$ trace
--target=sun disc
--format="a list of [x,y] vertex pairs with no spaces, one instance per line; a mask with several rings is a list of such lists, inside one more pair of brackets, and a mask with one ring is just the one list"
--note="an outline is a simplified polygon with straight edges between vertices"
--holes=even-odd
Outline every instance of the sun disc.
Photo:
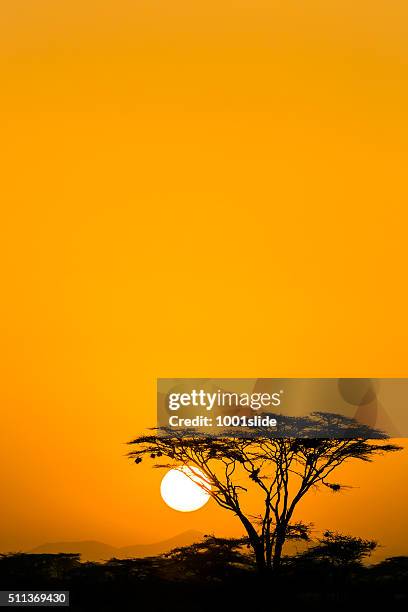
[[[211,488],[209,483],[202,471],[198,468],[193,466],[182,466],[172,469],[167,472],[162,480],[160,488],[162,498],[168,506],[175,510],[183,512],[191,512],[200,509],[206,504],[210,497],[208,492]],[[204,486],[206,490],[202,488]]]

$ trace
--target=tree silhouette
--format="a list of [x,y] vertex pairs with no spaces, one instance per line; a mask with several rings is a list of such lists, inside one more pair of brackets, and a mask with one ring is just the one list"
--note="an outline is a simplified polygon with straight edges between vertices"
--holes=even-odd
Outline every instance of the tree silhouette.
[[[285,417],[279,415],[279,438],[274,431],[263,428],[253,429],[245,433],[235,430],[225,431],[221,438],[192,430],[163,428],[155,429],[153,434],[139,437],[128,443],[136,447],[128,454],[138,465],[146,455],[154,460],[162,458],[171,459],[170,463],[157,463],[155,467],[167,468],[181,466],[194,466],[203,472],[206,479],[198,484],[211,495],[218,505],[236,515],[245,529],[255,555],[257,567],[260,572],[280,569],[283,546],[288,537],[307,538],[307,528],[304,524],[293,522],[293,516],[298,504],[311,489],[325,486],[334,492],[342,490],[342,485],[331,481],[332,474],[346,461],[356,459],[369,462],[375,455],[400,450],[398,446],[384,442],[386,435],[341,415],[319,412],[306,417]],[[263,499],[261,512],[256,516],[251,516],[243,508],[243,499],[250,486],[261,492]],[[242,477],[246,476],[246,486],[242,486]],[[301,430],[304,437],[296,437]]]
[[326,563],[332,566],[344,568],[360,564],[364,558],[368,556],[376,549],[377,545],[375,541],[363,539],[363,538],[340,534],[335,532],[326,531],[316,544],[297,556],[297,561],[312,561]]
[[188,546],[179,547],[163,554],[162,558],[169,560],[174,564],[176,575],[189,576],[195,576],[200,580],[217,580],[234,577],[241,574],[243,570],[252,570],[254,566],[253,557],[246,551],[249,545],[247,537],[241,538],[217,538],[212,535],[205,535],[203,541],[194,543]]

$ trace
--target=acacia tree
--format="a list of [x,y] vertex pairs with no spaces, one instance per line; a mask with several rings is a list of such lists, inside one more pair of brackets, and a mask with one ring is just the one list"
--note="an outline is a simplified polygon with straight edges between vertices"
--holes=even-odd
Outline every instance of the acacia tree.
[[336,532],[326,531],[323,535],[323,537],[318,539],[316,544],[297,556],[297,560],[301,562],[309,561],[314,562],[326,563],[333,567],[342,568],[349,568],[361,564],[362,560],[373,552],[377,547],[377,542],[374,541],[342,534]]
[[[170,463],[156,463],[155,467],[164,468],[183,466],[192,466],[201,470],[206,480],[197,482],[221,507],[234,513],[242,523],[254,552],[258,570],[262,572],[270,570],[278,571],[281,561],[283,546],[288,537],[307,537],[307,529],[305,525],[293,522],[293,515],[300,501],[312,488],[327,487],[334,492],[342,490],[343,486],[331,480],[334,472],[345,462],[354,459],[370,462],[375,455],[400,450],[398,446],[384,442],[386,435],[340,415],[319,412],[307,417],[284,417],[279,414],[279,438],[275,432],[264,428],[253,429],[244,435],[236,430],[225,431],[222,436],[214,436],[193,430],[162,428],[155,429],[153,434],[139,437],[128,443],[136,447],[128,454],[138,465],[146,455],[154,460],[162,458],[170,459]],[[251,485],[262,493],[263,502],[258,516],[253,517],[244,511],[242,498]],[[242,473],[247,477],[247,486],[242,486]],[[301,430],[303,438],[296,437]]]

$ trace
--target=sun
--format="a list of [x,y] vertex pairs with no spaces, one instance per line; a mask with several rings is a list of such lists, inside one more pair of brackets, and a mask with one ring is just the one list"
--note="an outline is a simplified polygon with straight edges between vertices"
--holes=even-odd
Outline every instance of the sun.
[[[165,475],[162,480],[160,489],[162,498],[168,506],[175,510],[182,512],[191,512],[201,508],[209,501],[211,486],[203,473],[199,468],[192,466],[181,466],[168,471]],[[205,490],[201,487],[204,486]]]

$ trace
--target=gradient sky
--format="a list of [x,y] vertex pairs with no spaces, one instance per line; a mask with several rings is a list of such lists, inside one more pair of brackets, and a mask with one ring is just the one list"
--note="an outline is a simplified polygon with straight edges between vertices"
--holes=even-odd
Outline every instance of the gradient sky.
[[[210,0],[194,2],[183,0],[3,0],[0,10],[1,130],[2,210],[0,248],[2,266],[1,335],[0,550],[23,549],[52,540],[97,539],[116,545],[157,541],[189,528],[221,534],[241,532],[231,517],[211,504],[189,516],[169,510],[159,498],[160,473],[143,464],[137,468],[126,460],[124,442],[155,423],[155,381],[157,377],[408,376],[406,249],[407,208],[408,6],[404,0]],[[407,451],[346,470],[344,481],[357,487],[338,497],[326,493],[306,500],[303,518],[321,526],[379,539],[389,552],[408,552]]]

